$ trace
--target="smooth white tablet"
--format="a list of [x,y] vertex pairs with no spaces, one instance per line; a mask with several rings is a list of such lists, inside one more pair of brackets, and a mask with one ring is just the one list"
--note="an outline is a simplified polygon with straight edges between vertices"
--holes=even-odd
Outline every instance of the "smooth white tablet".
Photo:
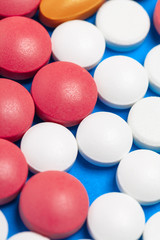
[[148,97],[140,100],[134,104],[130,110],[128,117],[128,123],[132,130],[134,141],[137,146],[141,148],[146,148],[151,150],[160,151],[160,97]]
[[98,63],[101,59],[104,53],[105,49],[105,40],[103,35],[99,29],[94,25],[88,22],[81,20],[73,20],[64,23],[58,26],[53,32],[52,37],[51,35],[52,49],[52,53],[55,60],[65,61],[72,62],[81,66],[87,69],[90,69],[97,65]]
[[108,112],[96,112],[86,117],[80,124],[78,128],[76,137],[81,155],[88,161],[96,165],[101,166],[108,166],[113,165],[120,161],[130,150],[132,145],[132,133],[130,128],[126,122],[122,118],[115,114]]
[[107,43],[108,47],[114,50],[121,51],[126,51],[131,50],[139,46],[146,37],[149,31],[150,27],[150,19],[147,12],[145,10],[140,4],[134,1],[118,0],[108,1],[104,4],[100,8],[97,13],[96,20],[96,25],[103,33]]
[[160,94],[160,45],[158,45],[156,46],[150,50],[146,57],[144,64],[144,66],[147,71],[150,83],[150,88],[155,92],[158,94]]
[[116,108],[121,108],[119,109],[127,108],[131,107],[133,104],[144,96],[148,88],[148,76],[146,71],[142,65],[138,62],[132,58],[124,56],[113,56],[106,59],[99,64],[95,71],[94,75],[94,79],[96,83],[98,90],[100,100],[107,105]]
[[8,235],[8,223],[5,216],[4,215],[0,209],[0,240],[6,240]]
[[76,140],[72,133],[65,127],[61,125],[54,123],[47,122],[43,123],[40,123],[30,128],[25,134],[22,139],[21,144],[21,149],[26,158],[28,164],[32,172],[41,172],[49,170],[58,170],[63,171],[67,170],[72,166],[75,161],[77,156],[78,148]]
[[92,204],[89,209],[87,221],[88,229],[93,239],[100,240],[137,240],[142,234],[144,228],[145,222],[144,212],[138,202],[126,194],[113,192],[102,195],[95,200]]
[[158,212],[156,213],[150,217],[150,218],[147,222],[145,226],[143,236],[143,240],[159,240],[160,238],[160,212]]
[[43,236],[33,232],[22,232],[17,234],[16,234],[8,239],[9,240],[48,240],[50,239]]
[[117,180],[117,184],[120,190],[121,191],[131,196],[144,205],[148,205],[156,203],[160,201],[160,155],[153,151],[149,150],[138,150],[131,152],[124,157],[121,161],[117,169],[116,180]]

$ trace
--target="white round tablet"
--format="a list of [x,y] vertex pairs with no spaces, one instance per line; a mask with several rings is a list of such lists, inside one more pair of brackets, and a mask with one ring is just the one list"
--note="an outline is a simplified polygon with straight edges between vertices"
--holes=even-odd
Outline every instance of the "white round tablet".
[[78,148],[76,140],[72,133],[65,127],[59,124],[48,122],[40,123],[30,128],[24,135],[21,142],[21,149],[26,158],[26,160],[32,172],[41,172],[49,170],[58,170],[63,171],[67,170],[72,166],[75,161],[77,156]]
[[141,148],[147,148],[151,150],[160,151],[160,97],[148,97],[140,100],[134,104],[130,110],[128,117],[128,123],[132,130],[134,141],[137,146]]
[[97,112],[90,115],[83,119],[78,128],[76,137],[81,155],[88,161],[96,165],[101,166],[108,166],[116,164],[118,162],[129,152],[132,145],[132,133],[130,128],[126,122],[122,118],[115,114],[108,112]]
[[151,49],[147,55],[144,64],[144,66],[147,71],[150,83],[150,88],[155,92],[159,94],[160,94],[160,45],[157,45],[157,46]]
[[88,229],[93,239],[100,240],[108,239],[109,240],[137,240],[142,234],[144,228],[145,222],[144,212],[138,202],[126,194],[113,192],[114,193],[109,193],[102,195],[95,200],[89,208],[88,217],[87,221]]
[[96,83],[98,90],[100,100],[107,105],[116,108],[130,108],[133,104],[144,96],[147,90],[148,86],[148,76],[146,71],[142,65],[138,62],[130,57],[122,56],[113,56],[106,59],[99,64],[95,71],[94,75],[94,79]]
[[160,238],[160,212],[158,212],[156,213],[150,217],[150,218],[147,222],[144,229],[143,236],[143,240],[159,240]]
[[65,61],[72,62],[81,66],[87,69],[90,69],[97,65],[98,63],[101,59],[104,53],[105,49],[105,40],[103,35],[99,29],[94,25],[88,22],[81,20],[73,20],[64,23],[58,26],[53,32],[52,37],[51,35],[52,49],[52,53],[55,60]]
[[0,240],[6,240],[8,235],[8,223],[5,216],[4,215],[0,209]]
[[146,11],[141,5],[134,1],[118,0],[108,1],[101,6],[97,13],[96,20],[96,25],[103,33],[107,43],[107,46],[112,49],[119,51],[126,51],[131,50],[135,48],[140,45],[147,35],[149,31],[150,27],[150,19]]
[[137,150],[132,152],[131,152],[124,157],[121,161],[117,169],[116,180],[117,180],[117,184],[120,190],[121,191],[131,196],[144,205],[148,205],[156,203],[160,200],[160,155],[150,150]]
[[16,234],[8,239],[9,240],[48,240],[50,239],[43,236],[33,232],[22,232],[17,234]]

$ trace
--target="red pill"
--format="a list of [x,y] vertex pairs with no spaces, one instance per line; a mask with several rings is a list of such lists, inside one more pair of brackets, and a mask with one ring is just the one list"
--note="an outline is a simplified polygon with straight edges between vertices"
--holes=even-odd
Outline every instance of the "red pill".
[[159,34],[160,34],[160,0],[158,0],[154,11],[153,18],[153,22],[156,29]]
[[18,83],[11,80],[7,79],[0,78],[0,138],[3,138],[14,142],[21,138],[24,133],[29,129],[32,124],[34,116],[35,110],[34,103],[32,98],[30,94],[23,86]]
[[39,173],[32,177],[26,184],[23,189],[21,193],[19,207],[21,219],[29,230],[34,231],[48,237],[52,239],[59,239],[67,237],[73,234],[80,229],[84,222],[87,216],[89,203],[87,193],[84,187],[78,179],[67,173],[58,171],[46,171],[48,172]]
[[4,76],[8,78],[19,80],[27,79],[33,77],[37,71],[49,61],[51,53],[51,42],[50,37],[48,33],[42,25],[35,21],[29,18],[16,16],[17,17],[13,17],[5,18],[0,21],[0,75]]
[[40,0],[6,0],[0,0],[0,19],[7,17],[14,16],[20,16],[33,17],[35,14],[37,10],[40,3]]
[[45,121],[50,121],[58,123],[68,127],[78,124],[81,120],[91,113],[96,103],[97,97],[97,88],[94,80],[90,74],[86,70],[79,66],[75,64],[68,62],[54,62],[44,67],[38,72],[34,78],[32,85],[31,92],[36,106],[36,110],[39,117]]
[[28,172],[28,166],[24,156],[20,149],[14,144],[6,140],[2,139],[0,139],[0,205],[6,204],[16,198],[16,197],[23,186],[27,178]]

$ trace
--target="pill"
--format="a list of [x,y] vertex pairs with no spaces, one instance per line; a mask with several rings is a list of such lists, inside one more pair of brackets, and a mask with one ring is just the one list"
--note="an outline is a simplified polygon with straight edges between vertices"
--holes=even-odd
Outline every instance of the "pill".
[[73,135],[68,129],[61,125],[54,123],[50,123],[46,122],[44,123],[40,123],[35,125],[26,132],[22,139],[21,144],[21,149],[26,158],[28,164],[32,172],[40,172],[50,170],[58,170],[63,171],[67,170],[72,166],[76,159],[78,150],[76,139]]
[[33,121],[35,110],[34,103],[32,98],[30,94],[23,86],[18,83],[8,79],[0,78],[0,138],[3,138],[14,142],[20,139],[24,133],[28,130],[31,125]]
[[133,105],[129,112],[128,119],[128,123],[132,130],[134,141],[137,146],[141,148],[146,148],[151,150],[160,151],[160,110],[159,112],[160,106],[160,97],[148,97],[140,100]]
[[156,213],[150,217],[145,226],[143,234],[143,240],[156,240],[160,239],[160,227],[159,229],[160,223],[160,212],[158,212]]
[[10,142],[6,140],[2,139],[0,139],[0,150],[1,148],[0,155],[0,205],[5,204],[15,199],[23,186],[27,178],[28,172],[28,168],[27,163],[23,154],[19,148],[17,146]]
[[34,78],[32,85],[31,91],[36,107],[36,111],[38,115],[42,120],[47,121],[52,121],[63,125],[69,127],[77,124],[84,118],[91,113],[96,103],[97,99],[97,88],[94,80],[90,74],[86,70],[75,64],[67,62],[55,62],[48,65],[44,67],[38,72]]
[[0,75],[9,78],[19,80],[27,79],[33,77],[38,70],[49,61],[51,53],[51,42],[50,37],[47,31],[37,22],[31,19],[24,17],[18,16],[13,17],[5,18],[0,21],[0,64]]
[[51,37],[52,47],[52,54],[55,60],[65,61],[72,62],[81,66],[87,69],[90,69],[97,65],[98,63],[101,59],[104,53],[105,49],[105,40],[102,33],[101,32],[96,26],[88,22],[81,20],[73,20],[62,24],[55,29]]
[[97,13],[96,18],[96,26],[101,30],[104,35],[108,47],[114,50],[119,51],[128,51],[134,49],[140,45],[146,37],[149,31],[150,27],[150,19],[147,12],[145,10],[141,5],[134,1],[118,0],[108,1],[100,7]]
[[30,17],[30,18],[34,16],[37,10],[40,3],[40,0],[24,0],[26,1],[18,0],[11,0],[7,1],[5,0],[1,0],[0,3],[0,19],[7,17],[16,16],[23,16]]
[[131,130],[127,123],[123,119],[117,115],[109,112],[96,112],[86,117],[80,124],[77,131],[76,137],[80,153],[86,160],[96,165],[101,166],[108,166],[113,165],[120,161],[130,150],[132,145],[132,135]]
[[0,239],[2,240],[6,240],[8,235],[8,223],[6,218],[0,209]]
[[160,1],[158,0],[155,7],[153,15],[153,22],[156,29],[159,35],[160,33]]
[[43,236],[33,232],[25,231],[27,232],[24,232],[18,233],[8,239],[9,240],[30,240],[28,239],[35,240],[48,240],[50,239]]
[[118,108],[130,108],[133,104],[144,96],[147,90],[148,86],[148,77],[146,71],[142,65],[138,62],[130,57],[122,56],[113,56],[106,59],[99,64],[95,71],[94,75],[94,79],[96,83],[98,90],[100,100],[107,105],[111,107]]
[[103,194],[95,200],[92,204],[89,209],[87,221],[88,229],[93,239],[102,240],[106,239],[113,240],[130,240],[128,239],[137,240],[141,236],[144,228],[145,220],[144,212],[138,202],[126,194],[113,192],[111,193]]
[[155,152],[154,151],[141,149],[142,150],[137,150],[130,153],[125,156],[121,161],[117,169],[116,180],[117,178],[117,184],[120,190],[121,191],[131,196],[144,205],[148,205],[156,203],[160,200],[160,155]]
[[145,59],[144,66],[148,74],[149,79],[150,83],[150,88],[155,92],[158,94],[160,94],[160,62],[160,45],[158,45],[156,46],[150,50]]
[[78,179],[67,173],[58,171],[48,171],[37,174],[31,178],[24,187],[21,193],[19,206],[20,214],[22,220],[28,229],[29,229],[52,239],[59,239],[67,237],[73,234],[81,228],[87,216],[89,202],[87,193],[84,187]]
[[59,1],[55,0],[42,0],[40,4],[39,17],[40,21],[45,25],[51,27],[55,27],[60,24],[69,20],[78,19],[85,19],[89,17],[94,14],[97,10],[105,1],[106,0],[82,0],[84,1],[78,0],[63,0]]

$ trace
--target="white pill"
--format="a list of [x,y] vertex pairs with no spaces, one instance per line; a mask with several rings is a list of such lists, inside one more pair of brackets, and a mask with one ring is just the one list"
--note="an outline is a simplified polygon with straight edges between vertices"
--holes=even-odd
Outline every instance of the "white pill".
[[114,56],[106,59],[99,64],[95,71],[94,76],[95,81],[98,89],[99,97],[103,103],[109,106],[116,108],[130,108],[133,104],[144,96],[147,90],[148,86],[148,78],[147,73],[143,66],[138,62],[130,57],[122,56]]
[[122,118],[115,114],[108,112],[97,112],[90,115],[83,119],[78,128],[76,137],[81,155],[88,161],[96,165],[101,166],[108,166],[116,164],[118,162],[129,152],[132,145],[132,133],[130,128],[126,122]]
[[144,66],[147,71],[150,83],[150,88],[155,92],[159,94],[160,94],[160,45],[155,46],[157,47],[152,48],[148,54],[147,55],[145,61]]
[[160,151],[160,97],[148,97],[140,100],[134,104],[130,110],[128,117],[128,123],[132,130],[134,141],[137,146],[141,148],[146,148],[151,150]]
[[121,161],[117,169],[117,174],[116,176],[117,184],[120,190],[121,191],[131,196],[144,205],[148,205],[156,203],[160,200],[160,155],[150,150],[136,150],[126,155]]
[[150,218],[147,222],[145,226],[143,236],[143,240],[159,240],[160,238],[160,212],[158,212],[156,213],[150,217]]
[[4,215],[0,209],[0,240],[6,240],[8,235],[8,223],[5,216]]
[[139,204],[136,200],[125,194],[113,192],[113,193],[104,194],[99,197],[94,201],[89,209],[87,222],[89,231],[92,237],[97,240],[137,240],[142,234],[144,228],[145,222],[144,212]]
[[73,20],[64,23],[60,25],[54,30],[51,38],[52,46],[52,53],[55,60],[65,61],[72,62],[81,66],[87,69],[90,69],[97,65],[98,63],[101,59],[104,53],[105,49],[105,40],[103,35],[99,29],[94,25],[88,22],[81,20]]
[[118,0],[108,1],[101,6],[97,13],[96,20],[96,25],[103,33],[107,43],[107,46],[114,50],[121,51],[126,51],[131,50],[135,48],[140,45],[147,35],[149,31],[150,27],[150,19],[146,11],[141,5],[134,1]]
[[30,128],[24,135],[21,142],[21,149],[26,158],[28,164],[32,172],[41,172],[49,170],[58,170],[63,171],[67,170],[72,166],[75,161],[77,156],[78,148],[76,140],[72,133],[65,127],[61,125],[54,123],[44,122],[46,123],[40,123]]
[[48,240],[50,239],[43,236],[33,232],[22,232],[17,234],[16,234],[8,239],[9,240]]

